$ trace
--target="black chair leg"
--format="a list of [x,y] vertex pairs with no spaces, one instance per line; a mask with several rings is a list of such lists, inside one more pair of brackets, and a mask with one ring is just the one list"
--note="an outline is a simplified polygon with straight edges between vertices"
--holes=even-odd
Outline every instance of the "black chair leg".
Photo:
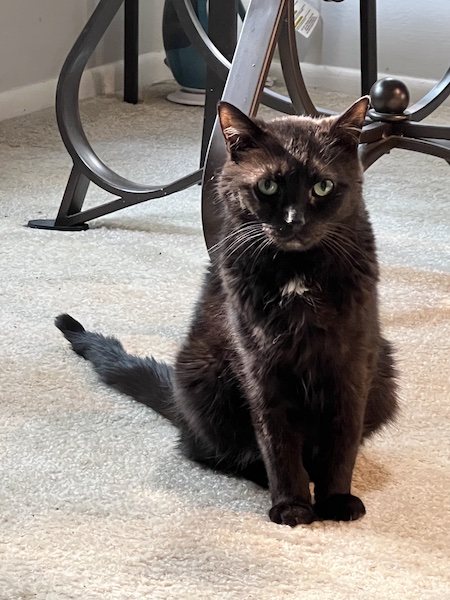
[[[286,13],[287,3],[292,0],[251,0],[228,77],[224,88],[223,99],[235,105],[248,115],[255,115],[258,108],[282,23]],[[217,170],[222,166],[226,156],[226,150],[220,126],[216,120],[214,125],[205,163],[203,178],[202,203],[202,214],[206,244],[209,249],[219,241],[221,224],[214,206],[213,200],[215,193],[215,178]],[[255,45],[255,31],[258,31],[258,43]]]
[[361,38],[360,45],[361,67],[361,91],[362,95],[368,95],[372,86],[378,80],[377,53],[377,28],[376,5],[376,0],[360,0],[360,34]]
[[[232,60],[237,41],[237,22],[238,0],[210,0],[209,4],[208,25],[208,35],[211,41],[225,57],[231,62]],[[207,66],[206,94],[200,162],[201,169],[204,164],[208,146],[217,113],[217,104],[222,96],[225,80],[218,75],[214,70]],[[225,11],[223,6],[228,4]]]
[[124,101],[130,103],[137,104],[139,99],[138,84],[139,83],[138,74],[139,40],[139,0],[125,0],[124,7]]

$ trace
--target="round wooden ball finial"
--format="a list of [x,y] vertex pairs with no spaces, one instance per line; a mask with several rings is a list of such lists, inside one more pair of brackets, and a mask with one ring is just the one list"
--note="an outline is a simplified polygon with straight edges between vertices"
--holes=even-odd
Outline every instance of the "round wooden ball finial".
[[382,121],[398,121],[407,120],[410,115],[406,109],[409,105],[410,97],[409,91],[405,83],[392,77],[386,77],[375,82],[370,91],[370,95],[372,107],[368,114],[373,120]]

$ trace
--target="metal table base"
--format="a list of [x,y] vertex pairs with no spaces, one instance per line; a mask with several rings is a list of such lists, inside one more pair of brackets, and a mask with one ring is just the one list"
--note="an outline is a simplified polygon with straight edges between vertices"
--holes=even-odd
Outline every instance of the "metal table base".
[[[56,100],[57,119],[62,138],[74,164],[56,219],[28,222],[33,227],[74,230],[87,227],[88,221],[138,203],[168,195],[203,181],[202,194],[202,214],[205,239],[208,248],[218,241],[220,225],[212,203],[215,174],[225,161],[225,147],[220,129],[211,116],[225,80],[222,97],[250,115],[256,114],[260,102],[288,114],[331,115],[332,111],[315,106],[308,93],[297,57],[293,13],[293,0],[251,0],[231,64],[219,50],[218,45],[230,53],[221,18],[226,10],[236,12],[236,0],[210,0],[209,33],[221,38],[216,46],[204,31],[189,0],[174,0],[175,9],[185,32],[207,63],[209,81],[215,81],[214,92],[206,102],[203,157],[204,166],[180,179],[165,185],[146,185],[133,182],[122,177],[101,161],[88,142],[81,123],[78,98],[81,77],[88,60],[124,1],[120,0],[101,0],[66,59],[59,78]],[[450,94],[450,68],[432,90],[423,98],[408,108],[409,116],[399,120],[367,119],[361,138],[360,154],[365,169],[395,147],[440,156],[450,164],[450,127],[422,124],[422,120],[433,112]],[[363,93],[367,93],[377,76],[376,61],[376,0],[360,0],[361,30],[361,57]],[[277,42],[289,98],[263,88]],[[82,208],[90,182],[116,196],[112,201],[87,210]],[[138,0],[126,0],[134,5],[128,7],[133,34],[129,60],[138,53],[132,41],[137,39],[136,10]],[[129,73],[128,101],[137,100],[137,62]],[[228,42],[233,43],[234,32],[228,32]]]

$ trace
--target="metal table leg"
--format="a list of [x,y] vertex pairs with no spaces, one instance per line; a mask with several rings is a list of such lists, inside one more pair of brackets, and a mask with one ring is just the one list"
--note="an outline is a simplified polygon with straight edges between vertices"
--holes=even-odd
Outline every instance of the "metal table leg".
[[[229,74],[224,88],[223,99],[233,104],[249,115],[254,115],[257,110],[277,41],[280,28],[289,0],[251,0],[243,26]],[[218,242],[221,224],[213,204],[215,177],[216,172],[223,164],[226,154],[222,132],[216,118],[207,154],[204,172],[202,196],[202,212],[205,240],[208,248]]]
[[[81,76],[89,58],[122,4],[126,3],[129,40],[127,74],[131,101],[137,100],[137,82],[138,0],[101,0],[65,61],[58,83],[56,103],[57,120],[64,143],[73,160],[73,167],[56,220],[34,220],[28,224],[33,227],[72,230],[86,228],[86,221],[150,199],[162,197],[200,182],[202,175],[201,169],[167,185],[144,185],[130,181],[111,170],[95,153],[87,140],[81,123],[78,98]],[[228,61],[234,38],[231,30],[226,47],[228,58],[221,53],[204,31],[189,0],[173,0],[177,15],[187,35],[205,59],[215,81],[216,92],[210,101],[205,133],[213,120],[212,102],[216,103],[217,91],[228,76],[222,97],[250,115],[255,114],[260,101],[282,112],[293,114],[301,112],[328,116],[332,111],[315,107],[308,93],[298,64],[293,23],[293,0],[251,0],[232,64]],[[403,148],[440,156],[450,163],[450,127],[426,126],[419,122],[434,111],[450,94],[450,68],[437,85],[418,102],[409,108],[410,116],[403,115],[401,122],[383,117],[368,119],[362,133],[360,151],[363,163],[366,168],[381,156],[395,147]],[[217,122],[213,129],[203,171],[202,209],[206,244],[209,248],[218,240],[220,225],[212,202],[215,174],[225,160],[225,146]],[[360,0],[361,22],[363,91],[376,79],[376,45],[375,0]],[[277,40],[279,44],[283,70],[290,98],[263,88]],[[119,198],[88,210],[81,210],[90,181]],[[224,10],[233,9],[232,19],[236,17],[236,0],[211,0],[212,19],[211,32],[219,39]],[[235,31],[235,21],[228,26]]]
[[[137,18],[138,0],[100,0],[97,6],[67,57],[60,74],[58,82],[56,100],[56,112],[59,129],[64,143],[73,161],[73,166],[56,219],[39,219],[29,221],[28,226],[36,228],[71,230],[86,229],[88,221],[147,200],[163,197],[201,182],[202,170],[200,169],[176,181],[163,185],[146,185],[133,182],[121,176],[108,167],[96,154],[86,138],[81,121],[79,107],[79,90],[82,74],[90,57],[116,14],[124,2],[128,2],[127,13],[127,23],[130,27],[127,38],[130,42],[127,52],[128,61],[127,72],[127,96],[133,102],[137,97],[137,59],[138,23]],[[224,81],[229,71],[230,63],[210,41],[198,21],[190,0],[173,0],[183,21],[188,21],[194,30],[194,43],[199,35],[201,39],[200,50],[209,55],[213,69]],[[82,210],[88,187],[91,182],[117,197],[106,203],[87,210]],[[272,92],[267,92],[268,103],[281,110],[293,113],[294,109],[289,99]],[[192,25],[192,18],[197,22]]]
[[[237,42],[237,20],[238,0],[210,0],[209,4],[208,21],[208,36],[225,58],[227,58],[231,63]],[[211,67],[207,67],[206,87],[207,91],[205,103],[204,120],[200,161],[200,166],[203,167],[207,149],[216,116],[217,108],[217,104],[221,97],[224,89],[225,80],[216,73]]]
[[124,101],[134,104],[138,103],[138,93],[139,81],[138,76],[139,40],[139,0],[125,0],[124,5]]
[[372,86],[378,79],[377,66],[377,28],[376,5],[376,0],[360,0],[360,34],[361,80],[361,92],[363,96],[369,94]]
[[[329,115],[333,112],[315,107],[307,91],[297,58],[293,17],[293,0],[253,0],[250,5],[222,98],[250,115],[254,114],[263,95],[263,87],[268,67],[277,39],[287,89],[297,112],[315,115]],[[367,119],[361,136],[360,157],[366,169],[383,155],[395,148],[402,148],[439,156],[450,163],[450,127],[425,126],[418,122],[438,107],[450,93],[450,68],[440,82],[421,100],[409,108],[410,117],[402,121],[381,118],[377,120]],[[225,146],[220,128],[216,122],[211,139],[206,161],[203,182],[202,210],[205,240],[209,249],[220,240],[220,218],[214,208],[214,180],[216,172],[220,169],[226,157]],[[361,0],[360,4],[362,89],[364,94],[369,92],[377,77],[376,34],[376,0]]]
[[[73,168],[56,219],[52,220],[33,220],[28,223],[30,227],[66,230],[87,229],[86,221],[114,212],[123,208],[155,198],[159,198],[184,189],[201,181],[202,170],[198,170],[174,182],[163,185],[146,185],[133,182],[121,176],[108,167],[96,154],[86,138],[81,121],[79,106],[79,90],[82,74],[89,59],[124,0],[101,0],[70,52],[63,66],[58,82],[56,98],[56,112],[59,129],[64,143],[73,161]],[[90,181],[119,198],[88,210],[82,210],[85,197]],[[131,8],[136,8],[135,4],[130,4]]]

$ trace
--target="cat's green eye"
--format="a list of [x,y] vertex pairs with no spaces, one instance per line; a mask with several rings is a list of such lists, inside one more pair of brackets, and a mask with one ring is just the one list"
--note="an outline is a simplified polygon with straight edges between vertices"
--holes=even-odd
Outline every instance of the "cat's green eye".
[[317,183],[313,186],[313,191],[314,195],[321,197],[327,196],[328,195],[332,192],[334,188],[334,184],[333,181],[329,180],[328,178]]
[[278,192],[279,188],[278,184],[274,181],[270,179],[263,179],[258,181],[257,186],[259,191],[264,195],[268,196],[272,196],[276,194]]

